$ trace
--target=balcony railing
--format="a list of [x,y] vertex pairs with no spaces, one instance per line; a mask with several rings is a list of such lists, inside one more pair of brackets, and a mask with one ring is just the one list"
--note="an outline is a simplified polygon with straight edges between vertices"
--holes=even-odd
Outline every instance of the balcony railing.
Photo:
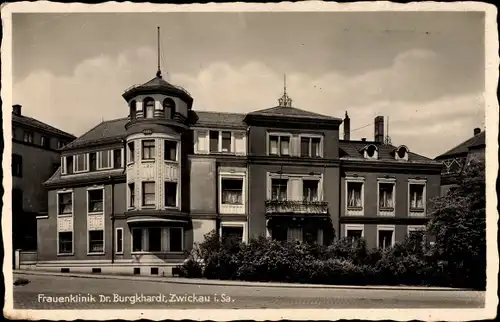
[[266,214],[294,214],[317,215],[323,215],[328,214],[328,202],[324,201],[300,201],[278,200],[266,200]]

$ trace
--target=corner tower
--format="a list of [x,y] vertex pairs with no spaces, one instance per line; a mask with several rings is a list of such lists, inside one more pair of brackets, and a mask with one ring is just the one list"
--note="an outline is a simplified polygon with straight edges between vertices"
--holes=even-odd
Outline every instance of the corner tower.
[[[155,77],[146,83],[128,88],[123,95],[129,107],[128,121],[125,126],[126,130],[126,149],[127,211],[127,220],[130,224],[148,222],[156,222],[155,227],[160,222],[177,222],[181,224],[188,221],[187,209],[182,206],[183,177],[184,159],[182,146],[183,138],[190,133],[188,122],[193,100],[190,94],[181,87],[172,84],[163,79],[158,62],[158,70]],[[169,229],[165,228],[165,233],[167,237]]]

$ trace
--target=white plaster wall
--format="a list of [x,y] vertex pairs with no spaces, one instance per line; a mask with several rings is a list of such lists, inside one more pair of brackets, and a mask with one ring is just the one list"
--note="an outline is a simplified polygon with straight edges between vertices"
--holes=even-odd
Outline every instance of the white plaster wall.
[[[158,210],[164,209],[164,182],[168,181],[177,182],[177,204],[180,208],[181,192],[180,164],[179,160],[181,146],[180,141],[180,135],[170,135],[162,133],[153,133],[152,135],[136,134],[132,135],[127,138],[127,143],[134,142],[134,163],[128,163],[126,173],[127,179],[127,183],[135,183],[135,198],[134,209],[142,209],[142,182],[147,181],[155,181],[155,196],[156,202],[154,208]],[[164,140],[172,140],[178,142],[177,149],[177,161],[164,161]],[[145,161],[141,160],[142,154],[142,140],[155,140],[155,156],[154,160],[149,160]],[[127,190],[127,207],[129,204],[129,194]]]

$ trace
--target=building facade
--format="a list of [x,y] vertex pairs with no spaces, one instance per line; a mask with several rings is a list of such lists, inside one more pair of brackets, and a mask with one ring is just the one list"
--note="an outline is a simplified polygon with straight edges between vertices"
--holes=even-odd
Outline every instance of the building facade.
[[[37,267],[56,270],[109,271],[137,274],[170,274],[195,244],[203,241],[205,234],[215,230],[223,237],[236,237],[246,243],[251,237],[264,236],[274,239],[326,244],[339,237],[365,238],[369,247],[387,247],[426,224],[426,206],[429,199],[439,195],[441,164],[413,153],[405,146],[397,147],[384,143],[383,117],[376,117],[374,141],[353,141],[349,139],[350,120],[322,115],[295,108],[285,90],[277,106],[245,114],[196,111],[192,109],[193,99],[187,91],[163,80],[160,72],[150,82],[129,88],[122,96],[128,104],[128,117],[100,123],[63,149],[60,167],[47,182],[49,206],[48,216],[38,221],[39,250]],[[339,139],[339,127],[344,122],[344,140]]]
[[485,142],[486,133],[479,128],[474,128],[473,136],[450,150],[436,157],[435,160],[443,164],[441,182],[441,195],[446,195],[450,189],[456,186],[456,178],[468,163],[473,160],[485,161],[486,141]]
[[48,209],[47,191],[43,184],[60,166],[60,148],[74,140],[74,136],[35,119],[22,115],[22,105],[14,105],[12,113],[12,196],[13,249],[36,250],[37,246],[36,216],[46,216]]

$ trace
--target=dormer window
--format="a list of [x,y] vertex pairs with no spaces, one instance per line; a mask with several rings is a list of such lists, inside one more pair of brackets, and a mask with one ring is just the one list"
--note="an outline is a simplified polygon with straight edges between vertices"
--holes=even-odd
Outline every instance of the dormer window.
[[154,116],[154,110],[155,102],[153,98],[147,97],[149,98],[144,99],[143,103],[144,107],[145,118],[153,118]]
[[136,101],[134,100],[130,102],[130,120],[132,121],[136,119]]
[[175,111],[175,104],[173,100],[169,98],[166,98],[163,102],[163,107],[165,118],[170,119],[174,119]]
[[378,159],[378,148],[374,144],[370,144],[363,149],[364,157],[368,159]]
[[407,147],[405,146],[399,146],[395,151],[395,159],[398,160],[408,160],[408,153],[409,151]]

